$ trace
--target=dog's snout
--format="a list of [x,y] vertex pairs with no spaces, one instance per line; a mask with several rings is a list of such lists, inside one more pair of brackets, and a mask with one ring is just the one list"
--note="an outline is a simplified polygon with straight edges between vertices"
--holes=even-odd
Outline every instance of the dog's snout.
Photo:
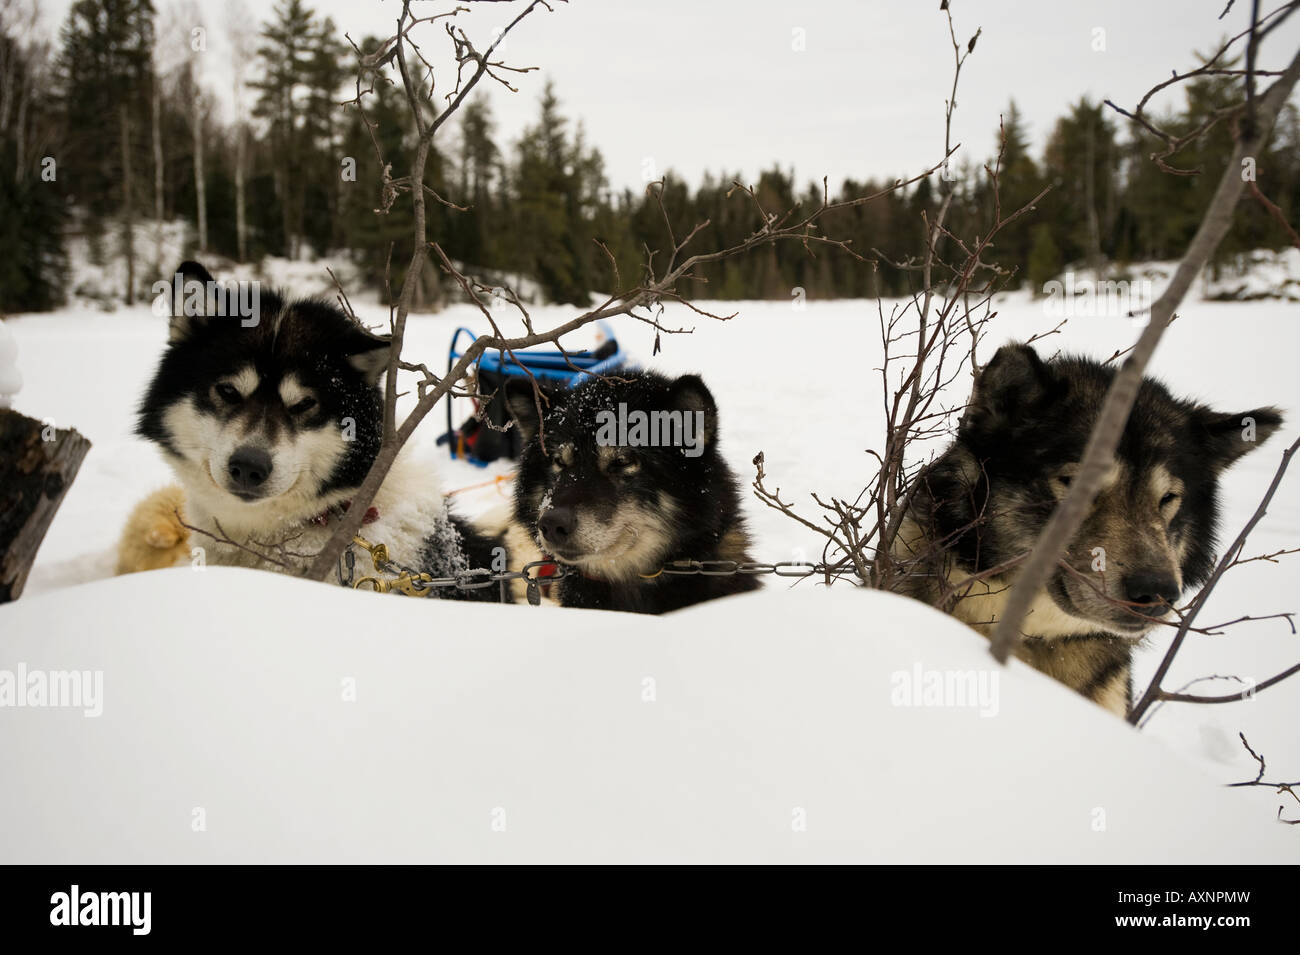
[[576,524],[576,513],[571,507],[551,507],[539,517],[538,526],[543,537],[551,543],[560,544],[567,543],[572,535]]
[[239,491],[253,492],[262,486],[269,477],[273,466],[271,456],[264,450],[250,446],[244,446],[237,449],[228,460],[227,469],[233,488]]
[[[1152,610],[1158,614],[1166,604],[1172,606],[1181,593],[1177,583],[1172,575],[1162,572],[1139,572],[1125,576],[1123,583],[1125,597],[1128,602],[1141,605],[1153,605]],[[1139,612],[1146,609],[1138,606]]]

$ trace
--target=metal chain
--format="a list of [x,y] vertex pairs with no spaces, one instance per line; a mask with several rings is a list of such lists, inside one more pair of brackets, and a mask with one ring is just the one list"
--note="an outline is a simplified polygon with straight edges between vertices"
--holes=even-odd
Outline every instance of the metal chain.
[[[529,604],[540,604],[542,586],[552,584],[579,572],[552,560],[531,561],[519,571],[466,570],[455,576],[437,577],[405,566],[391,559],[385,544],[374,544],[357,535],[352,542],[369,553],[375,574],[355,578],[355,555],[350,545],[343,555],[338,568],[339,584],[357,589],[370,589],[382,593],[397,592],[408,596],[427,597],[439,590],[454,588],[461,591],[478,590],[516,580],[525,580]],[[662,576],[695,576],[772,575],[789,578],[803,578],[837,571],[824,563],[785,561],[773,563],[739,562],[732,560],[680,560],[667,563],[654,573],[639,575],[647,581]],[[553,568],[553,572],[545,575],[533,572],[544,567]]]

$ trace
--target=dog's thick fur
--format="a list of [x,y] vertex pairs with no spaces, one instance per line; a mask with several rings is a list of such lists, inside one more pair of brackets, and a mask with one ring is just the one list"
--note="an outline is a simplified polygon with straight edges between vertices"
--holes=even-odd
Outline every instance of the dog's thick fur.
[[[372,335],[330,303],[290,299],[262,290],[256,323],[247,328],[239,315],[172,315],[168,344],[139,409],[138,433],[158,445],[182,484],[184,522],[198,529],[189,543],[203,548],[208,562],[294,572],[304,569],[328,540],[374,460],[382,437],[382,397],[378,382],[388,363],[389,340]],[[401,454],[373,500],[362,536],[386,546],[393,560],[440,577],[492,565],[493,549],[500,544],[449,512],[434,477]],[[140,520],[153,520],[175,500],[154,496],[139,507]],[[439,596],[497,600],[498,588],[471,591],[437,590]],[[184,263],[179,272],[187,281],[210,282],[212,277],[197,263]],[[121,553],[125,570],[139,569],[139,557]],[[367,556],[361,555],[357,575],[370,571]]]
[[[1116,462],[1090,514],[1065,556],[1070,570],[1058,568],[1026,617],[1020,658],[1116,713],[1124,714],[1131,702],[1131,651],[1168,613],[1182,592],[1205,581],[1211,570],[1219,517],[1218,478],[1230,464],[1265,440],[1283,421],[1274,407],[1227,414],[1172,396],[1162,384],[1144,379],[1116,454]],[[1015,569],[962,585],[972,575],[987,572],[1028,552],[1069,485],[1115,373],[1114,369],[1083,357],[1059,357],[1044,363],[1031,347],[1013,344],[1000,348],[979,375],[953,445],[920,475],[893,555],[911,570],[905,591],[944,609],[989,636],[1016,578]]]
[[[718,450],[718,408],[700,377],[689,375],[672,380],[652,372],[619,372],[616,377],[590,379],[570,392],[550,393],[542,399],[549,405],[541,416],[531,384],[511,388],[507,394],[510,410],[525,438],[516,481],[515,520],[543,551],[574,572],[553,585],[560,605],[659,614],[710,599],[756,589],[759,585],[753,576],[684,576],[658,573],[666,563],[676,560],[748,560],[749,538],[741,512],[738,482]],[[703,423],[698,456],[687,455],[683,447],[599,443],[599,413],[617,411],[620,405],[628,411],[699,413]]]
[[121,535],[118,547],[116,573],[120,575],[175,566],[190,555],[189,531],[181,522],[181,516],[184,512],[184,491],[178,486],[169,486],[156,491],[137,504],[130,515]]

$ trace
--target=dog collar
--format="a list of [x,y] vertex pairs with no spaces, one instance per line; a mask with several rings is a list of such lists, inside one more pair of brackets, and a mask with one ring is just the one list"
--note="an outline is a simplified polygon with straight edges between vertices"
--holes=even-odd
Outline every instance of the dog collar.
[[[323,527],[329,524],[331,516],[337,512],[337,516],[341,516],[347,512],[351,505],[352,501],[346,500],[335,506],[327,509],[309,520],[312,523]],[[369,506],[366,511],[362,521],[364,526],[373,523],[379,519],[379,511],[375,506]]]
[[[542,556],[544,560],[549,562],[546,566],[538,570],[537,577],[555,577],[560,563],[551,555],[544,552]],[[575,566],[565,565],[567,574],[576,574],[589,581],[608,584],[609,582],[597,577],[591,576]],[[544,596],[548,596],[552,585],[548,583],[543,583],[539,585]]]
[[[556,575],[556,568],[561,564],[553,556],[544,552],[542,558],[550,563],[546,569],[538,571],[537,577],[551,577]],[[575,565],[564,565],[568,574],[575,573],[588,581],[609,584],[608,580],[588,574]],[[544,592],[551,585],[543,585]]]
[[[543,559],[549,563],[538,569],[536,576],[539,578],[548,578],[555,577],[557,573],[558,564],[552,555],[543,553]],[[539,583],[539,587],[541,594],[545,597],[549,597],[552,583]]]

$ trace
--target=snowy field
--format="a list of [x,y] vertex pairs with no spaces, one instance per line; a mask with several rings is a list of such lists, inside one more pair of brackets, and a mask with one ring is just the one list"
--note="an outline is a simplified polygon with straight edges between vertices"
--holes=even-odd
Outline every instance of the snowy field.
[[[124,519],[135,501],[171,479],[156,450],[132,435],[134,409],[165,340],[167,323],[143,306],[109,313],[76,309],[9,319],[25,384],[15,409],[83,432],[94,444],[45,541],[23,599],[0,614],[0,663],[10,666],[14,651],[65,638],[80,646],[85,634],[68,634],[65,604],[93,614],[102,600],[123,641],[142,650],[130,623],[136,613],[141,633],[157,632],[160,618],[185,633],[195,666],[208,658],[174,593],[194,593],[193,583],[158,589],[140,580],[81,585],[110,576],[113,550]],[[876,302],[813,302],[800,311],[782,302],[738,302],[719,307],[738,316],[725,324],[698,319],[685,309],[669,307],[662,322],[695,328],[691,334],[664,337],[662,354],[651,358],[654,330],[622,319],[614,326],[624,347],[637,362],[669,372],[700,372],[718,400],[723,451],[747,486],[755,453],[764,451],[769,484],[812,515],[811,491],[853,499],[872,470],[865,449],[879,446],[883,420]],[[1241,730],[1268,759],[1269,778],[1300,779],[1300,678],[1265,691],[1252,702],[1211,707],[1168,704],[1157,712],[1141,739],[1102,712],[1081,712],[1067,691],[1027,673],[1007,683],[1025,687],[1041,710],[994,737],[1025,756],[1000,797],[1008,805],[1067,798],[1094,806],[1086,794],[1033,791],[1036,745],[1057,755],[1077,753],[1082,772],[1055,774],[1053,785],[1071,785],[1116,754],[1106,777],[1146,796],[1150,819],[1163,812],[1173,820],[1158,837],[1198,839],[1228,818],[1271,844],[1207,848],[1201,859],[1275,859],[1300,833],[1295,827],[1252,828],[1255,819],[1270,820],[1284,798],[1263,790],[1223,790],[1214,784],[1254,777],[1255,765],[1239,744]],[[1290,415],[1281,433],[1230,471],[1223,482],[1224,544],[1252,513],[1286,446],[1300,433],[1300,307],[1283,302],[1211,303],[1187,302],[1156,355],[1153,371],[1175,390],[1231,412],[1275,403]],[[853,684],[837,667],[877,665],[889,672],[909,641],[981,666],[984,645],[963,629],[898,611],[894,598],[767,580],[765,595],[695,610],[693,620],[724,630],[733,620],[757,631],[761,673],[736,703],[748,713],[770,688],[771,731],[795,735],[754,751],[754,760],[796,752],[801,713],[778,698],[771,654],[789,653],[803,640],[835,648],[824,660],[827,692],[850,692]],[[1170,689],[1211,674],[1261,680],[1300,660],[1300,641],[1281,620],[1239,625],[1220,637],[1191,635],[1166,684]],[[1201,623],[1300,609],[1300,557],[1236,568],[1221,584]],[[673,628],[557,609],[519,607],[470,609],[515,631],[498,648],[513,654],[524,626],[545,635],[607,632],[611,639],[664,640]],[[445,490],[461,489],[455,505],[469,514],[500,503],[509,486],[473,489],[507,467],[484,470],[451,460],[433,442],[446,423],[440,407],[416,436]],[[748,496],[747,509],[759,561],[817,560],[820,539]],[[1130,344],[1139,330],[1128,318],[1076,318],[1038,346],[1041,352],[1077,351],[1103,358]],[[443,368],[450,334],[460,324],[482,327],[476,309],[459,305],[437,315],[411,317],[405,357]],[[1292,473],[1247,547],[1252,555],[1300,545],[1300,473]],[[281,591],[303,609],[303,626],[329,629],[329,609],[373,598],[341,593],[301,600],[307,585],[260,574],[234,593],[268,603]],[[1057,325],[1040,302],[1018,294],[1001,300],[981,355]],[[938,765],[929,785],[898,777],[898,793],[921,793],[945,780],[952,801],[983,805],[968,793],[989,783],[967,758],[949,772]],[[746,641],[709,645],[699,673],[721,672],[725,662],[746,673]],[[867,703],[839,714],[878,721],[864,730],[872,737],[893,731],[899,711]],[[268,659],[287,666],[275,634],[295,629],[293,613],[267,611],[284,629],[259,634]],[[941,742],[948,731],[939,720],[928,726],[936,760],[956,759],[968,736]],[[870,758],[878,790],[891,789],[889,749],[873,739]],[[817,656],[795,668],[800,699],[817,699]],[[1138,656],[1138,687],[1159,661],[1167,637],[1156,636]],[[452,648],[421,657],[421,665],[466,664],[462,632]],[[411,628],[440,609],[417,603],[386,611]],[[582,662],[559,651],[537,678],[561,680]],[[1060,859],[1128,858],[1124,852],[1095,854],[1063,835]],[[568,307],[533,308],[534,324],[547,327],[573,314]],[[496,663],[524,681],[536,650]],[[251,659],[251,683],[231,691],[248,700],[267,689]],[[687,646],[672,642],[673,667],[683,673],[695,665]],[[833,765],[824,739],[805,767],[820,772]],[[879,657],[853,650],[853,641],[881,639]],[[360,738],[361,726],[333,727],[341,744]],[[1235,684],[1218,680],[1197,685],[1205,693],[1229,692]],[[361,316],[379,323],[386,309],[356,304]],[[385,656],[409,645],[409,634],[382,644]],[[307,656],[315,645],[295,632],[290,644]],[[210,580],[242,581],[250,572],[219,571]],[[567,716],[548,724],[561,736],[574,728]],[[395,797],[397,811],[413,810],[410,793]],[[31,809],[27,802],[9,802],[3,815]],[[954,385],[953,405],[963,400],[969,383]],[[824,726],[832,713],[818,711],[808,726]],[[687,773],[690,760],[657,764]],[[472,705],[460,715],[472,721],[485,711]],[[587,700],[594,690],[559,688]],[[1017,858],[1054,858],[1026,849]],[[156,580],[195,576],[181,569]],[[71,782],[50,770],[49,785]],[[610,771],[627,772],[625,761],[614,759]],[[912,756],[895,769],[914,772]],[[907,858],[902,843],[887,857]],[[973,721],[976,730],[1005,720]],[[174,743],[190,731],[177,724]],[[424,715],[410,727],[417,739]]]
[[[1001,672],[968,629],[932,609],[890,594],[770,590],[691,607],[666,617],[555,609],[546,628],[528,606],[439,604],[361,595],[246,569],[212,568],[201,574],[180,568],[101,582],[0,607],[7,652],[35,667],[76,666],[103,671],[103,714],[92,719],[70,709],[1,711],[0,758],[14,784],[0,787],[0,860],[22,863],[319,862],[876,862],[1281,863],[1294,861],[1293,829],[1189,767],[1174,753],[1018,662]],[[892,684],[918,666],[998,677],[990,706],[894,706]]]

